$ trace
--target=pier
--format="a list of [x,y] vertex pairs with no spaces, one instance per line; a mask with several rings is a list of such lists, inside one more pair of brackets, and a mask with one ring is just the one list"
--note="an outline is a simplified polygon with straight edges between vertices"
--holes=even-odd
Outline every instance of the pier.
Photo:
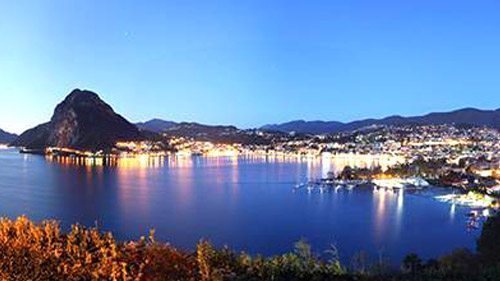
[[340,190],[352,190],[355,188],[372,188],[375,190],[398,190],[402,189],[407,190],[420,190],[430,185],[429,183],[423,179],[418,177],[406,178],[381,179],[359,180],[347,180],[334,178],[332,174],[329,174],[326,178],[306,180],[308,181],[301,183],[295,185],[294,190],[299,190],[304,189],[309,192],[318,191],[321,193],[332,191],[338,192]]

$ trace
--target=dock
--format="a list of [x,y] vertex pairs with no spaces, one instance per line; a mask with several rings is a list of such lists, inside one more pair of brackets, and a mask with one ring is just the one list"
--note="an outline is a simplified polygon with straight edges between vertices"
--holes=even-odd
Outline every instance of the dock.
[[403,178],[386,179],[380,180],[376,179],[370,180],[348,180],[336,179],[332,177],[325,177],[327,178],[313,179],[295,185],[294,190],[299,190],[304,189],[310,192],[319,191],[320,193],[343,190],[352,190],[356,188],[372,188],[375,190],[393,190],[393,191],[402,189],[407,190],[420,190],[430,185],[424,179],[416,177],[403,179]]

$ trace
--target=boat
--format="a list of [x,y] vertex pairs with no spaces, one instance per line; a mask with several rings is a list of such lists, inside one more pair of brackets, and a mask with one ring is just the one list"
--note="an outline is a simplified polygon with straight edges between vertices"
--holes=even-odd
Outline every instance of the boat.
[[372,180],[372,183],[379,187],[389,189],[402,189],[406,186],[405,185],[402,179],[397,178],[395,179],[376,179]]
[[44,155],[46,154],[44,149],[33,149],[21,148],[19,151],[19,153],[26,154],[31,154]]
[[495,185],[497,186],[490,187],[486,189],[487,193],[491,195],[496,195],[500,194],[500,185]]
[[376,179],[372,180],[372,183],[379,187],[389,189],[398,189],[413,188],[420,189],[426,187],[430,185],[427,181],[420,177],[412,177],[410,178],[404,178],[380,179]]
[[430,185],[427,181],[420,177],[411,177],[404,180],[407,184],[416,187],[426,187]]
[[436,196],[435,197],[438,201],[450,203],[473,208],[487,208],[491,206],[494,200],[493,198],[487,195],[480,194],[472,192],[465,194],[451,194]]

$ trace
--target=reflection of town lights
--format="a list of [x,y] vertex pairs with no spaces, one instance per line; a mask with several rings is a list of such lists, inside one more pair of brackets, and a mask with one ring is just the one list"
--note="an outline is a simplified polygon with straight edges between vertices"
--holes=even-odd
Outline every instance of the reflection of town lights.
[[211,150],[207,151],[205,155],[211,157],[233,157],[238,156],[238,151],[229,149],[224,150],[214,149],[215,150]]
[[450,218],[453,220],[455,218],[456,208],[456,204],[452,204],[450,208]]
[[404,203],[404,189],[400,189],[398,193],[397,204],[397,210],[399,216],[402,212]]
[[143,155],[139,155],[138,158],[139,162],[144,166],[147,166],[149,158],[149,156],[145,154],[141,154]]

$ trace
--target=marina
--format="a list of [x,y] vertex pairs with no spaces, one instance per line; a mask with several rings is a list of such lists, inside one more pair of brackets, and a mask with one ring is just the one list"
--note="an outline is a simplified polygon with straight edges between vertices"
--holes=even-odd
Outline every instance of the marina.
[[418,177],[404,178],[376,179],[362,180],[356,180],[336,179],[334,172],[328,172],[327,177],[318,179],[310,179],[304,182],[295,185],[294,190],[299,190],[304,189],[310,192],[318,191],[321,193],[332,191],[337,192],[340,190],[351,190],[355,188],[372,188],[375,190],[385,189],[383,190],[397,190],[401,189],[408,190],[420,190],[429,186],[428,182],[422,178]]
[[493,197],[487,195],[471,192],[465,194],[450,194],[437,196],[434,198],[439,201],[457,205],[464,206],[472,208],[489,208],[498,209],[498,204],[497,200]]
[[[420,177],[361,180],[351,180],[337,179],[333,172],[328,172],[327,177],[318,179],[312,179],[296,185],[292,190],[297,191],[304,190],[308,193],[326,193],[330,192],[337,193],[343,191],[351,192],[355,189],[367,190],[371,189],[375,192],[384,191],[401,194],[406,191],[423,191],[428,188],[432,187],[426,180]],[[480,193],[470,192],[465,194],[458,192],[454,189],[449,189],[449,193],[437,195],[430,195],[434,200],[451,205],[453,213],[457,206],[470,209],[470,212],[465,216],[467,217],[466,226],[469,231],[479,228],[484,219],[497,213],[500,209],[500,202],[494,197]]]

